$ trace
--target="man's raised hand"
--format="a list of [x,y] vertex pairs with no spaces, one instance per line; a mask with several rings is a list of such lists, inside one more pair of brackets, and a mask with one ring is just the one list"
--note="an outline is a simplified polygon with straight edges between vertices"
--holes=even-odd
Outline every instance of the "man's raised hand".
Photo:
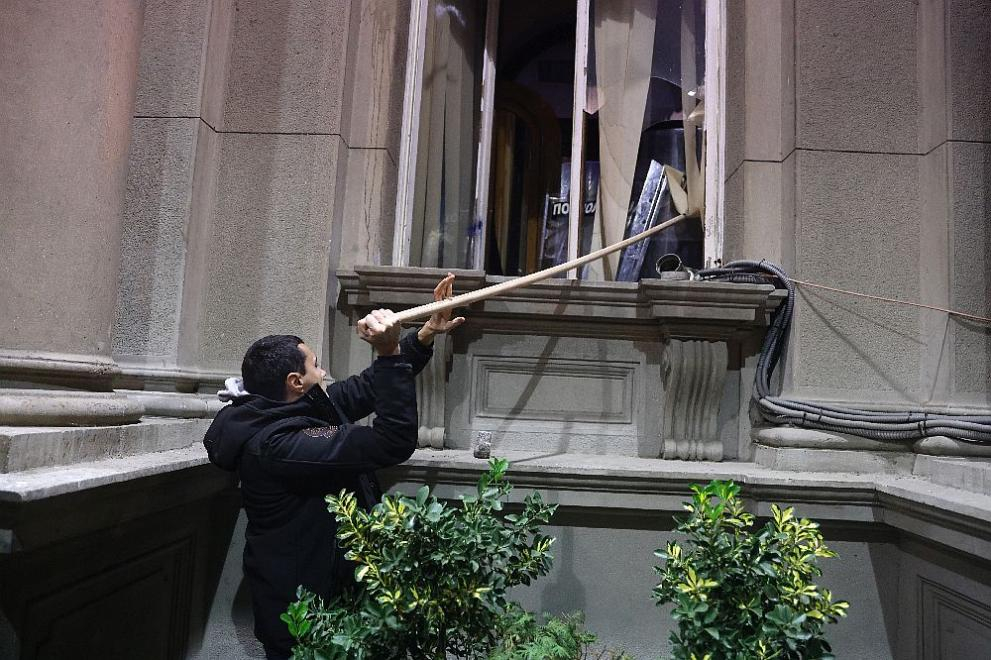
[[[465,317],[450,318],[452,311],[448,309],[433,314],[424,324],[418,332],[418,338],[425,346],[432,343],[434,335],[446,333],[451,331],[465,322]],[[449,272],[437,285],[434,290],[434,301],[440,301],[453,297],[453,286],[455,275]]]
[[379,355],[394,355],[399,354],[400,325],[395,322],[395,314],[389,309],[376,309],[357,322],[356,331],[359,337],[373,346]]

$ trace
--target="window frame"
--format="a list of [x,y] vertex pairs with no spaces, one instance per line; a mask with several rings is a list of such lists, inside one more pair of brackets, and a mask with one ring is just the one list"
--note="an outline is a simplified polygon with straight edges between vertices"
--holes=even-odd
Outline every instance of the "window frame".
[[[721,263],[723,250],[725,189],[724,173],[725,169],[726,35],[726,0],[705,0],[705,111],[703,121],[706,168],[704,174],[704,251],[703,258],[707,267]],[[410,11],[410,29],[407,44],[404,101],[401,131],[392,264],[398,266],[409,266],[421,101],[423,89],[424,52],[430,0],[413,0]],[[496,61],[498,44],[498,22],[501,0],[487,0],[480,107],[480,125],[477,149],[473,218],[478,235],[474,245],[473,262],[483,270],[486,245]],[[572,121],[572,153],[584,154],[584,112],[586,108],[591,0],[576,0],[577,12],[573,117],[582,119]],[[579,166],[570,170],[568,260],[578,257],[578,228],[581,220],[584,159],[578,158]],[[566,276],[572,280],[578,275],[573,268]]]

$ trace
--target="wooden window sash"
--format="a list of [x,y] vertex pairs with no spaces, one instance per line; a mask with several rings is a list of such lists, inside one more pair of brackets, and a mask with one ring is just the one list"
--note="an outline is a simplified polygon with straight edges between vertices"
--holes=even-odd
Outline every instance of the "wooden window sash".
[[471,265],[475,269],[484,270],[486,250],[490,178],[494,112],[494,99],[496,83],[496,66],[500,0],[487,0],[485,36],[482,70],[482,84],[480,118],[480,131],[477,158],[475,186],[475,198],[473,220],[475,224],[472,229],[476,233]]
[[705,100],[706,112],[703,123],[705,143],[705,171],[704,178],[705,194],[704,245],[703,258],[706,266],[711,267],[721,262],[724,248],[725,168],[725,148],[726,126],[725,115],[727,48],[726,29],[727,0],[706,0],[705,13],[706,28],[705,35]]
[[[583,216],[584,167],[585,115],[587,100],[590,14],[591,0],[577,0],[577,9],[574,77],[573,90],[571,157],[569,193],[569,224],[567,254],[567,260],[571,261],[578,257],[580,223]],[[577,279],[577,269],[572,269],[567,272],[567,279]]]
[[421,102],[423,89],[423,72],[426,37],[426,22],[428,18],[429,0],[414,0],[410,13],[410,29],[406,59],[405,96],[401,131],[400,158],[398,166],[397,194],[392,264],[400,266],[409,266],[414,201]]

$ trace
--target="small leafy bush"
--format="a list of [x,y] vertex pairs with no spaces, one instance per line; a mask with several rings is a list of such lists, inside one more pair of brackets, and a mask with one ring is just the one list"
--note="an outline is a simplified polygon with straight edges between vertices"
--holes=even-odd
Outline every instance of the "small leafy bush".
[[558,617],[549,618],[543,625],[539,624],[534,616],[520,609],[512,609],[505,614],[501,627],[501,640],[499,646],[489,656],[488,660],[633,660],[625,654],[606,650],[595,652],[590,648],[597,640],[596,635],[586,630],[582,613],[578,612]]
[[833,658],[830,646],[824,636],[824,627],[845,615],[849,603],[833,600],[830,591],[817,587],[812,580],[822,575],[817,560],[837,556],[824,543],[817,524],[806,519],[796,519],[792,508],[782,509],[772,504],[772,519],[761,530],[754,532],[754,516],[746,512],[738,495],[741,488],[732,482],[714,481],[704,487],[694,485],[692,502],[683,505],[689,516],[677,521],[677,530],[689,536],[685,547],[673,541],[655,553],[665,564],[655,568],[661,579],[653,593],[658,605],[673,603],[678,629],[671,634],[674,660],[804,660]]
[[504,478],[508,462],[494,458],[479,481],[475,495],[463,496],[460,508],[438,501],[424,485],[413,498],[386,494],[370,513],[361,509],[350,492],[328,497],[329,510],[337,517],[339,541],[347,548],[347,558],[355,563],[356,592],[329,604],[304,590],[282,617],[297,642],[292,656],[299,660],[443,658],[448,654],[466,658],[484,658],[498,644],[506,614],[515,608],[506,597],[507,590],[548,573],[552,559],[549,550],[554,540],[540,533],[538,525],[547,523],[556,507],[544,504],[536,491],[527,497],[518,515],[498,515],[512,487]]

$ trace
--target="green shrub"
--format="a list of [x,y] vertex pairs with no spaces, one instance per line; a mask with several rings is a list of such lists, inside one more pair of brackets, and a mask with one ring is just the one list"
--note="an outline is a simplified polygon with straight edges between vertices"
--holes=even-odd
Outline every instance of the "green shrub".
[[590,646],[597,641],[597,636],[585,629],[583,613],[578,612],[558,617],[551,617],[543,625],[539,624],[534,616],[520,609],[515,609],[507,612],[501,625],[501,638],[499,646],[489,656],[488,660],[631,660],[630,656],[610,651],[593,652]]
[[512,607],[506,597],[507,590],[546,574],[553,560],[549,552],[553,539],[539,533],[539,524],[547,523],[556,507],[544,504],[537,492],[527,496],[519,515],[498,515],[512,487],[505,479],[507,461],[493,458],[488,472],[480,477],[475,495],[464,496],[460,507],[439,502],[424,485],[413,498],[387,495],[369,513],[359,508],[353,495],[345,492],[326,499],[338,522],[338,537],[347,550],[347,557],[356,563],[357,592],[332,603],[324,603],[311,594],[301,591],[298,599],[282,617],[297,642],[293,658],[313,660],[325,659],[444,658],[447,653],[467,658],[485,658],[499,641],[501,624]]
[[678,629],[670,635],[675,660],[827,659],[833,657],[823,628],[846,614],[847,602],[833,601],[829,591],[816,586],[811,580],[822,575],[817,559],[837,556],[825,546],[816,522],[795,518],[792,507],[783,510],[773,504],[772,519],[761,530],[754,532],[754,516],[746,512],[738,496],[740,487],[731,482],[714,481],[704,487],[693,485],[694,498],[684,506],[689,516],[677,522],[677,530],[689,536],[685,548],[674,541],[655,553],[665,564],[655,569],[661,576],[653,595],[658,605],[673,603]]

